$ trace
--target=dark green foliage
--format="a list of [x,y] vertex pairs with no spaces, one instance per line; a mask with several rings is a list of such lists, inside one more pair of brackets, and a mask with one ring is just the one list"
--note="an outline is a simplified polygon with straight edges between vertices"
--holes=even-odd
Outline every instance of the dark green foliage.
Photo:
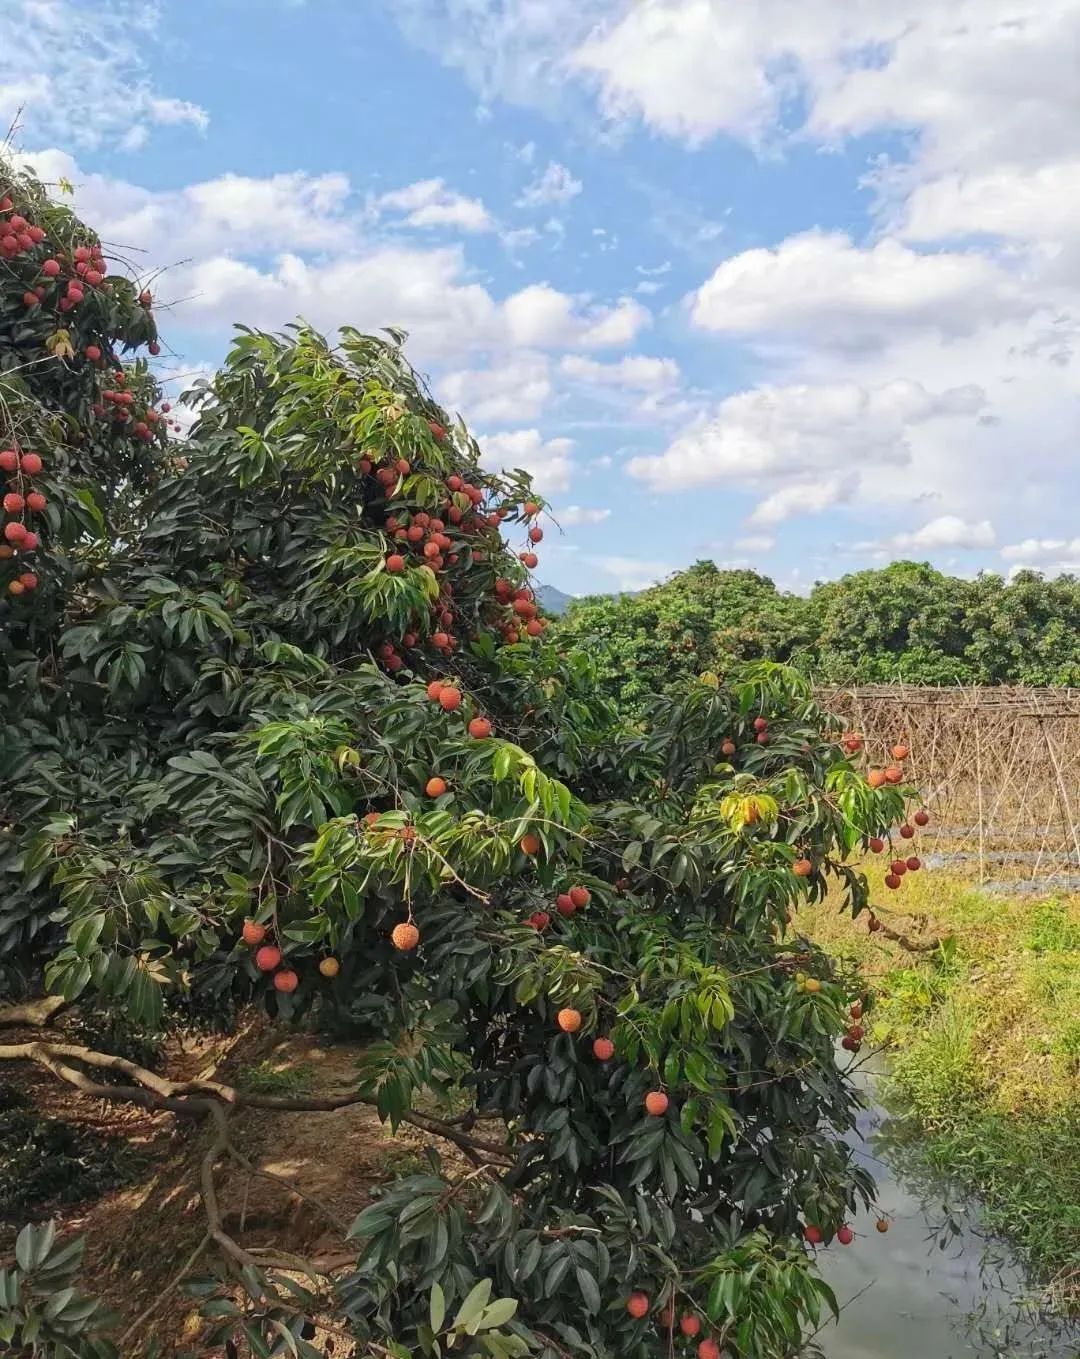
[[15,1088],[0,1083],[0,1223],[15,1224],[30,1216],[37,1218],[51,1208],[91,1200],[128,1180],[140,1164],[124,1140],[37,1114]]
[[585,646],[595,653],[604,691],[626,711],[635,711],[658,687],[677,692],[687,679],[709,670],[724,674],[741,661],[760,658],[792,662],[819,683],[857,683],[1077,685],[1080,681],[1080,581],[1068,575],[1046,580],[1035,571],[1020,572],[1009,584],[993,573],[970,580],[946,576],[927,564],[900,561],[880,570],[863,571],[815,587],[808,598],[778,592],[770,580],[752,571],[719,571],[710,562],[700,562],[661,585],[632,596],[598,597],[575,602],[557,627],[564,644]]
[[55,1223],[39,1225],[28,1224],[17,1236],[14,1262],[0,1270],[0,1342],[6,1346],[4,1352],[26,1359],[119,1359],[117,1350],[104,1334],[113,1319],[98,1301],[83,1294],[76,1285],[83,1258],[83,1242],[58,1242]]

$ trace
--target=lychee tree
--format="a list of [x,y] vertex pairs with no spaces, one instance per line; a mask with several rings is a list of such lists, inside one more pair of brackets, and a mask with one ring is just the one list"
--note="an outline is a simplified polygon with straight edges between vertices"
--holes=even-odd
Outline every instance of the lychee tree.
[[[303,1098],[266,1096],[210,1082],[174,1082],[114,1053],[44,1038],[0,1046],[0,1060],[36,1062],[76,1088],[207,1123],[202,1179],[211,1276],[197,1283],[216,1342],[254,1354],[318,1354],[305,1337],[308,1316],[328,1316],[374,1354],[442,1353],[450,1327],[489,1356],[654,1354],[687,1343],[704,1359],[793,1355],[835,1304],[814,1266],[812,1243],[851,1240],[847,1225],[873,1195],[846,1142],[856,1101],[834,1045],[852,1025],[850,981],[797,932],[797,913],[838,880],[853,913],[868,908],[866,881],[844,862],[861,843],[903,819],[903,788],[870,787],[796,673],[760,663],[729,684],[707,675],[627,725],[596,693],[589,657],[548,646],[525,566],[542,550],[528,478],[486,472],[468,431],[438,407],[403,357],[401,340],[345,331],[335,347],[303,325],[283,337],[241,330],[220,375],[195,395],[200,417],[182,448],[115,473],[124,527],[110,532],[90,588],[59,593],[54,629],[13,675],[20,752],[4,783],[7,888],[0,910],[0,959],[12,1001],[46,993],[71,1006],[102,1005],[158,1028],[186,1009],[260,1004],[283,1025],[320,1013],[360,1028],[366,1039],[353,1090]],[[424,1131],[433,1145],[427,1171],[395,1181],[353,1224],[354,1251],[301,1284],[284,1257],[254,1256],[223,1228],[214,1186],[218,1163],[244,1160],[229,1136],[234,1109],[336,1108],[361,1102]],[[19,1265],[33,1317],[0,1275],[0,1323],[9,1338],[66,1318],[44,1316],[52,1243],[31,1234]],[[56,1352],[110,1353],[104,1322],[88,1311]],[[69,485],[90,473],[72,454]]]
[[[114,552],[137,523],[139,500],[162,470],[167,408],[139,350],[159,347],[149,292],[108,255],[98,236],[63,205],[53,201],[35,176],[0,159],[0,638],[0,816],[19,823],[48,808],[53,789],[32,790],[26,776],[43,750],[56,741],[73,751],[87,746],[98,720],[69,704],[56,659],[61,637],[72,613],[101,593]],[[17,949],[25,949],[45,922],[43,901],[16,889],[8,899],[0,923],[0,998],[14,983],[10,960]],[[9,882],[18,881],[21,850],[16,839],[0,837],[0,858]]]

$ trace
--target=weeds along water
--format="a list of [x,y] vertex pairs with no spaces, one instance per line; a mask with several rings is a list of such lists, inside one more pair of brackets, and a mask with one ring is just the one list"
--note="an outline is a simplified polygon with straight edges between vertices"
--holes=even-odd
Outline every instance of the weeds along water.
[[[860,966],[871,1000],[865,1023],[872,1044],[888,1053],[889,1075],[880,1094],[907,1116],[900,1123],[915,1130],[919,1163],[948,1202],[978,1201],[981,1230],[1010,1242],[1036,1294],[1061,1315],[1080,1315],[1080,896],[1057,895],[1037,899],[986,892],[955,876],[926,870],[908,876],[900,893],[874,892],[884,922],[914,939],[940,941],[930,952],[913,954],[841,913],[838,902],[828,901],[797,923],[833,953]],[[876,886],[882,871],[874,864],[867,866]]]

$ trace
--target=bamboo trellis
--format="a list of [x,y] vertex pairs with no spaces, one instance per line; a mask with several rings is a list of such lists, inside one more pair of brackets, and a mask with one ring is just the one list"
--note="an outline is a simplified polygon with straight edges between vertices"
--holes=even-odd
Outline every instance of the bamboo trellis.
[[868,762],[879,765],[890,763],[889,749],[900,740],[910,748],[907,774],[921,790],[934,819],[924,834],[935,850],[955,862],[977,862],[980,878],[990,873],[1015,877],[1072,877],[1080,872],[1080,689],[977,688],[936,688],[900,685],[818,689],[819,702],[865,738]]

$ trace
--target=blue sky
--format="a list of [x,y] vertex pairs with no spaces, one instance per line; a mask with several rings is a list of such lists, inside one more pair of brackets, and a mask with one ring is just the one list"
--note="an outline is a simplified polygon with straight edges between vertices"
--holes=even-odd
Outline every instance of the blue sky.
[[221,359],[233,320],[277,328],[300,313],[328,332],[343,324],[407,327],[410,356],[479,437],[489,463],[528,466],[562,526],[546,536],[538,577],[571,592],[639,587],[702,556],[763,570],[788,589],[908,555],[960,572],[1080,569],[1077,325],[1080,276],[1080,122],[1074,62],[1080,30],[1077,0],[754,0],[177,0],[8,0],[0,12],[0,119],[20,113],[16,146],[47,178],[70,177],[79,207],[154,283],[169,349],[161,368],[174,390]]

